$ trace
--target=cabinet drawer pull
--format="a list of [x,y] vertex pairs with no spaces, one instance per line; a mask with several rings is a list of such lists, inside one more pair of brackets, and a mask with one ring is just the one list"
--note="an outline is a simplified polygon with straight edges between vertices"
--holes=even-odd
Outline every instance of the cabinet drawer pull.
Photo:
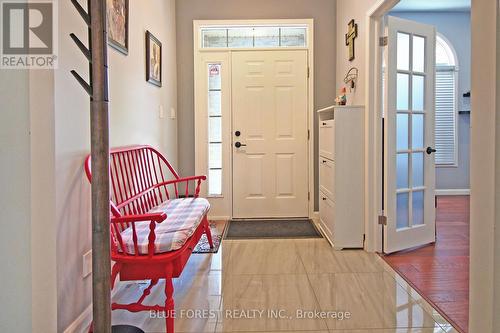
[[322,160],[322,163],[325,164],[328,162],[326,160]]
[[323,197],[322,200],[325,201],[328,199],[325,197]]

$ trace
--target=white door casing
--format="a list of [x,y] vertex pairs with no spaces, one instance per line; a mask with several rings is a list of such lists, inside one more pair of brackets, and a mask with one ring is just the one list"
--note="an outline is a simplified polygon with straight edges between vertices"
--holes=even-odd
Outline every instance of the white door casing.
[[[201,195],[207,198],[211,205],[210,218],[218,220],[226,220],[233,217],[232,155],[233,151],[232,138],[232,112],[231,108],[232,90],[231,78],[232,68],[232,52],[259,51],[273,52],[282,50],[293,51],[297,50],[306,51],[309,70],[309,79],[307,84],[308,98],[307,123],[309,132],[308,151],[308,190],[310,197],[308,204],[308,214],[309,218],[315,218],[314,205],[315,199],[314,176],[315,170],[314,165],[315,161],[314,144],[315,131],[314,122],[315,115],[314,104],[314,19],[274,19],[270,20],[193,20],[194,44],[193,42],[195,71],[194,75],[195,123],[195,174],[206,174],[211,180],[209,166],[214,167],[209,161],[215,161],[213,156],[209,158],[207,141],[208,137],[207,127],[214,128],[209,123],[207,110],[210,106],[207,91],[207,64],[220,64],[222,69],[222,98],[221,102],[222,114],[222,182],[222,195],[209,193],[208,185],[211,181],[204,183],[202,187]],[[208,28],[228,28],[241,26],[300,27],[307,27],[306,45],[294,47],[286,46],[281,47],[249,48],[219,46],[214,48],[204,45],[202,31]]]
[[[308,217],[308,91],[307,72],[308,62],[306,50],[275,51],[250,51],[232,52],[232,90],[233,154],[233,217],[238,218]],[[239,149],[235,146],[238,141],[243,145]],[[236,136],[236,131],[241,132],[240,136]]]
[[385,117],[386,129],[385,151],[386,207],[387,224],[384,230],[384,252],[389,253],[433,242],[435,241],[435,208],[434,201],[435,179],[435,166],[434,155],[426,150],[434,147],[435,35],[435,27],[393,17],[388,17],[387,28],[388,43],[386,55],[387,68],[385,81],[386,87],[386,113]]

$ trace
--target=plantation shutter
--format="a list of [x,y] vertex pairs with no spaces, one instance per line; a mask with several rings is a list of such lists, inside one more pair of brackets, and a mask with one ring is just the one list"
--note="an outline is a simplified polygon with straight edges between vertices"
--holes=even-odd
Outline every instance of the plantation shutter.
[[435,112],[435,146],[437,150],[435,158],[436,165],[453,165],[457,164],[456,151],[456,83],[454,67],[449,67],[441,68],[437,67],[436,76],[436,90],[435,101],[436,105]]

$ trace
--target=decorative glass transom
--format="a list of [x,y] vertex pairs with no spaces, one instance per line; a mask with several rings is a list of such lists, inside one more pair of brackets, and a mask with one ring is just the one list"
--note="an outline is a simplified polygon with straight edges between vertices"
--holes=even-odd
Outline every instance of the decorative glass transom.
[[238,26],[222,27],[209,27],[201,28],[201,48],[275,48],[298,47],[307,47],[307,26]]

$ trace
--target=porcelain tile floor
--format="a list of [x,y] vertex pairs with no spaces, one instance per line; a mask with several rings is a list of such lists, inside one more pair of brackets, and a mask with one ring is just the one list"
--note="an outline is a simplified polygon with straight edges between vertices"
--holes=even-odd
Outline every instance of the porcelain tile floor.
[[[264,332],[389,333],[433,333],[456,332],[435,310],[378,256],[360,250],[334,251],[324,239],[288,240],[224,240],[218,254],[193,254],[180,278],[174,280],[176,311],[175,332]],[[145,332],[165,332],[165,320],[150,312],[132,313],[125,311],[113,311],[113,324],[130,324],[141,327]],[[122,303],[135,301],[147,285],[143,283],[119,283],[112,300]],[[160,283],[153,290],[147,304],[164,304],[164,283]]]

